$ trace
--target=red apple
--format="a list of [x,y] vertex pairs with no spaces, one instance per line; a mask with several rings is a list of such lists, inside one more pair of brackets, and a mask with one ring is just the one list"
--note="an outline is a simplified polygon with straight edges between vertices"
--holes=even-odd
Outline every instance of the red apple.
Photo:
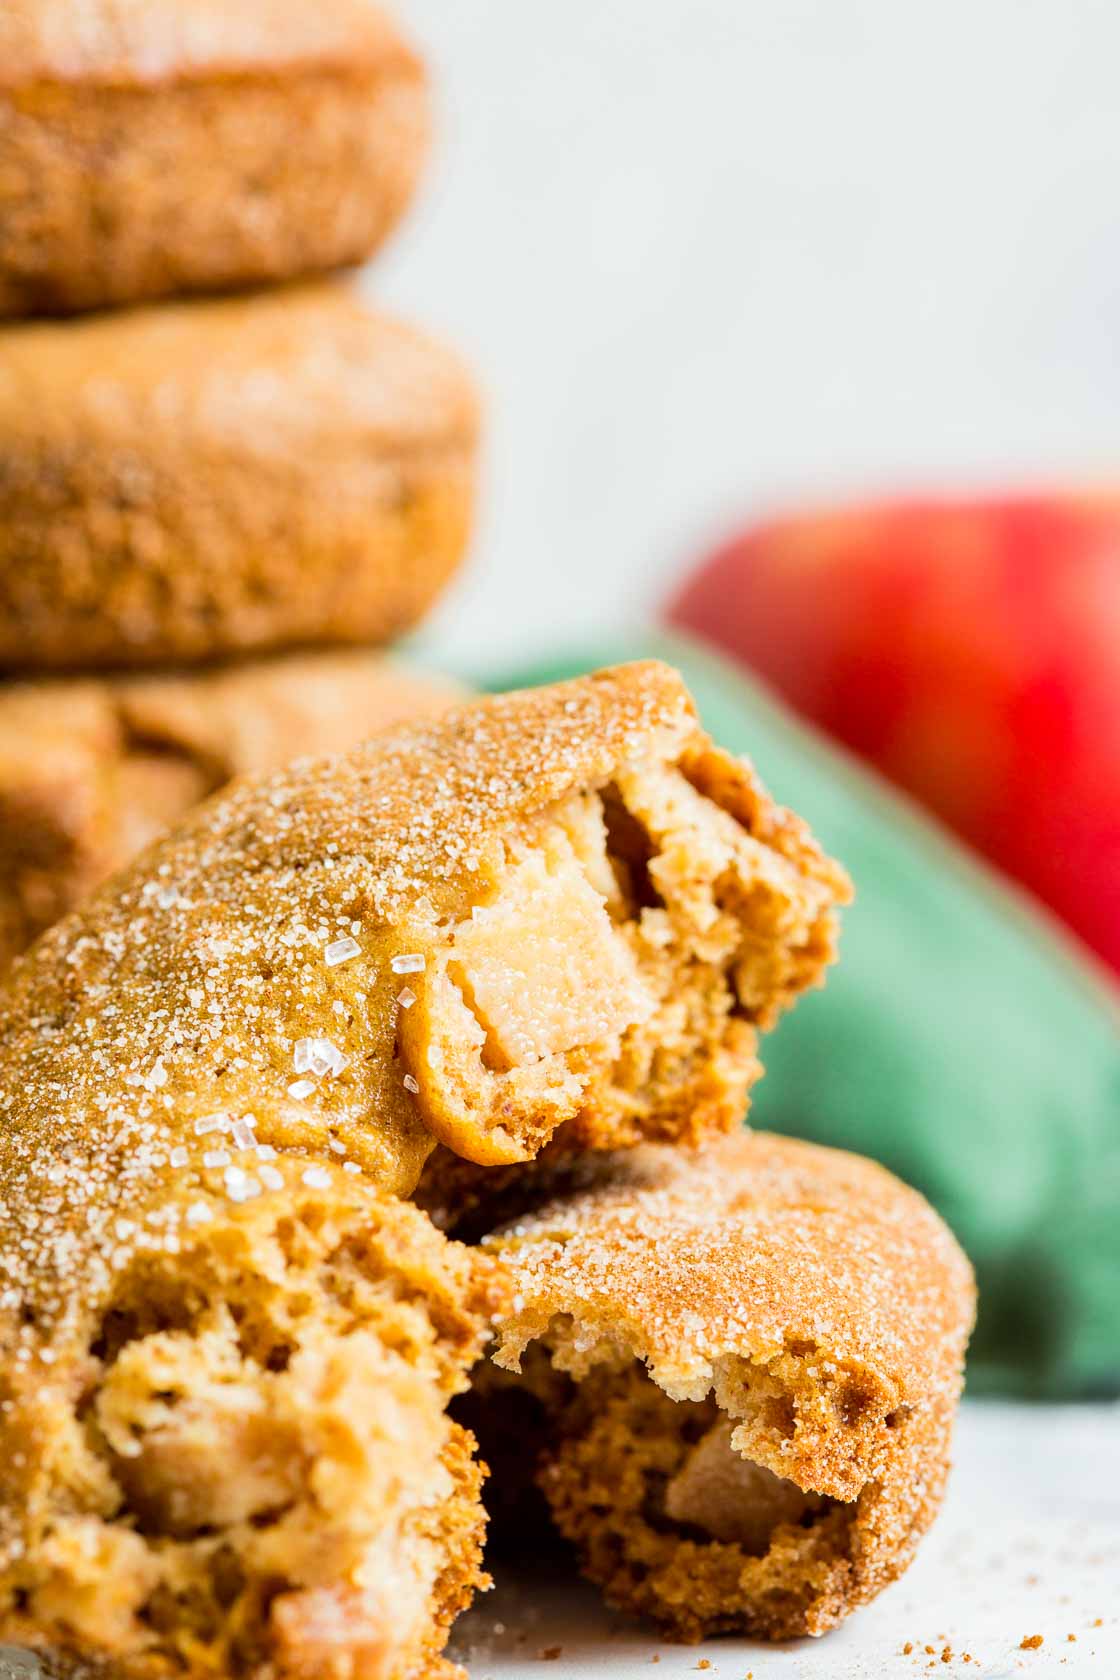
[[765,523],[732,540],[702,566],[669,607],[670,618],[750,663],[798,708],[930,807],[1009,874],[1034,891],[1120,972],[1120,498],[1069,494],[982,500],[911,501]]

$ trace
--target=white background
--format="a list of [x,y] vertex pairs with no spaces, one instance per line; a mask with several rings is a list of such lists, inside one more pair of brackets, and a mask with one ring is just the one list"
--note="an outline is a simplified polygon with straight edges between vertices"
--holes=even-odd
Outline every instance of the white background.
[[[365,282],[371,294],[453,338],[476,364],[488,405],[486,487],[473,565],[422,636],[432,653],[479,668],[647,618],[683,566],[738,518],[800,499],[894,488],[1103,477],[1120,467],[1120,10],[1113,0],[584,0],[397,0],[437,69],[440,135],[421,205]],[[714,1677],[836,1680],[929,1673],[923,1645],[947,1634],[957,1656],[938,1675],[1120,1675],[1120,1423],[1116,1410],[967,1407],[949,1507],[909,1576],[831,1640],[772,1653],[736,1642],[708,1646]],[[662,1680],[690,1674],[702,1653],[674,1650],[631,1628],[613,1634],[591,1595],[542,1598],[484,1600],[460,1642],[475,1676],[638,1677],[660,1650]],[[1019,1652],[1020,1638],[1043,1632],[1041,1651]],[[563,1656],[542,1668],[538,1650],[559,1643]]]
[[489,406],[487,490],[473,569],[434,620],[432,646],[468,659],[549,645],[596,622],[625,626],[650,609],[688,558],[736,517],[807,495],[851,494],[898,484],[1106,474],[1120,462],[1120,7],[1110,0],[546,0],[397,0],[435,66],[440,133],[420,205],[368,278],[371,292],[452,337],[477,365]]

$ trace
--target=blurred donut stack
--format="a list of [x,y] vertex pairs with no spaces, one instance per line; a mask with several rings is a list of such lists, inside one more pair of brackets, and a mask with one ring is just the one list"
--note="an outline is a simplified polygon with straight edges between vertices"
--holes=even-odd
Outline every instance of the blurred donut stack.
[[241,771],[341,748],[402,715],[446,706],[454,685],[389,661],[380,650],[417,623],[461,563],[470,531],[478,435],[476,391],[460,359],[421,331],[366,306],[334,271],[365,261],[391,233],[412,197],[429,142],[429,100],[424,66],[391,19],[368,0],[87,0],[6,0],[0,29],[0,966],[187,807]]

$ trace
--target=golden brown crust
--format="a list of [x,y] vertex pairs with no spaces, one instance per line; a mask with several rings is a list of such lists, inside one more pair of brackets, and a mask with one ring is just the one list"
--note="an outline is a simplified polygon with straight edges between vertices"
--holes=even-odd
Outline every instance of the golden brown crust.
[[0,13],[0,148],[6,164],[0,184],[0,315],[55,313],[291,278],[362,260],[384,240],[411,197],[427,145],[429,122],[424,68],[380,8],[363,0],[329,0],[314,6],[271,0],[233,7],[210,0],[185,8],[168,0],[102,0],[77,18],[62,0],[15,0]]
[[939,1505],[974,1298],[971,1269],[949,1233],[923,1199],[868,1161],[788,1140],[740,1133],[697,1153],[645,1148],[602,1162],[598,1186],[533,1213],[492,1241],[513,1305],[499,1320],[497,1360],[513,1369],[531,1343],[547,1346],[552,1368],[530,1365],[528,1378],[552,1411],[553,1440],[540,1479],[555,1519],[614,1603],[653,1615],[671,1635],[689,1639],[732,1628],[776,1639],[824,1631],[902,1572]]
[[319,285],[234,300],[171,304],[77,322],[13,326],[0,331],[0,665],[16,670],[150,664],[304,644],[382,642],[420,618],[460,560],[467,540],[474,487],[477,413],[471,381],[456,357],[424,336],[361,306],[343,285]]
[[16,683],[0,689],[0,968],[199,801],[242,772],[277,768],[293,757],[340,751],[404,718],[436,714],[462,696],[452,681],[367,652],[339,651],[316,655],[287,655],[207,670]]

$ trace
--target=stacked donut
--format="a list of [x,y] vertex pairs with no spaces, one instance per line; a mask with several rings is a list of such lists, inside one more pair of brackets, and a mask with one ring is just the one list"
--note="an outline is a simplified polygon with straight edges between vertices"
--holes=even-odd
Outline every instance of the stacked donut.
[[411,198],[426,150],[429,122],[425,68],[393,23],[371,0],[97,0],[11,0],[0,9],[0,673],[0,965],[171,820],[236,772],[350,744],[385,721],[449,703],[450,685],[404,674],[373,652],[417,623],[461,561],[470,529],[478,424],[474,386],[459,359],[423,333],[367,307],[331,271],[367,259],[390,233]]
[[0,1009],[0,1638],[68,1665],[140,1680],[449,1680],[447,1630],[485,1578],[478,1428],[496,1500],[524,1552],[534,1523],[552,1521],[612,1603],[649,1615],[675,1638],[738,1630],[769,1639],[823,1633],[904,1570],[940,1501],[974,1298],[969,1263],[924,1200],[868,1161],[740,1130],[764,1033],[830,965],[848,881],[795,816],[774,803],[750,766],[712,745],[676,672],[652,662],[467,704],[396,726],[348,753],[241,776],[54,927],[12,968]]

